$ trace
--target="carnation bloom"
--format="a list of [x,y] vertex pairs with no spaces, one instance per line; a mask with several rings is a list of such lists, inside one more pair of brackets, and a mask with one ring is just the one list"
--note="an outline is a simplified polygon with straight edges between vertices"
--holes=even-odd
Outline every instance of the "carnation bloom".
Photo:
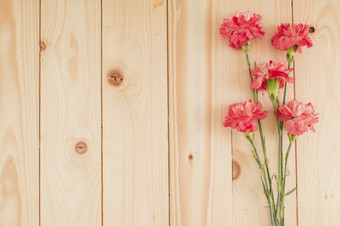
[[249,133],[255,132],[258,128],[257,124],[253,121],[256,119],[263,119],[267,116],[268,112],[266,111],[261,111],[262,107],[262,103],[255,103],[254,101],[250,100],[248,102],[240,103],[236,103],[229,106],[228,113],[225,118],[224,127],[230,127],[236,129],[240,132],[244,132]]
[[221,35],[225,38],[229,38],[229,45],[235,49],[239,49],[243,46],[250,40],[260,37],[264,36],[264,31],[260,29],[263,29],[259,25],[261,21],[261,15],[257,14],[248,11],[246,12],[237,12],[227,18],[225,18],[219,30]]
[[278,116],[280,121],[285,121],[284,123],[284,127],[288,133],[295,136],[303,134],[303,133],[308,131],[308,127],[311,131],[315,132],[313,125],[314,124],[318,122],[318,115],[319,114],[315,113],[314,108],[311,103],[309,103],[305,105],[297,100],[293,100],[288,103],[288,104],[281,106],[277,109]]
[[303,46],[307,46],[308,48],[312,47],[312,41],[308,35],[309,35],[309,29],[310,29],[309,25],[297,24],[291,24],[287,23],[285,24],[281,24],[278,28],[278,33],[275,34],[271,40],[273,46],[278,49],[281,50],[286,50],[291,47],[296,45],[297,46],[297,50],[300,54],[301,52],[301,47]]
[[280,83],[280,88],[284,87],[285,82],[292,83],[295,81],[295,78],[289,77],[288,73],[292,71],[294,69],[287,69],[288,65],[286,61],[278,61],[276,62],[270,61],[268,65],[268,63],[263,63],[261,64],[256,68],[252,70],[252,75],[256,77],[252,83],[251,84],[251,88],[258,90],[266,90],[266,83],[267,79],[273,79],[278,78]]

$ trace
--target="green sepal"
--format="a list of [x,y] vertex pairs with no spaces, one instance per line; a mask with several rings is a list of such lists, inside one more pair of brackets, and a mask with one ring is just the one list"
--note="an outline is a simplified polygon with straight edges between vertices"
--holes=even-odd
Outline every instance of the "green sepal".
[[254,133],[250,133],[244,132],[244,135],[248,141],[254,141]]
[[242,49],[245,53],[249,52],[251,45],[250,39],[243,47],[242,45]]
[[294,142],[297,138],[299,136],[296,135],[288,134],[288,137],[290,142]]
[[298,47],[299,46],[296,45],[292,46],[289,48],[287,50],[286,58],[289,64],[291,64],[294,60]]
[[278,107],[278,103],[279,87],[279,79],[277,78],[273,79],[267,79],[267,89],[269,97],[273,104],[276,109]]

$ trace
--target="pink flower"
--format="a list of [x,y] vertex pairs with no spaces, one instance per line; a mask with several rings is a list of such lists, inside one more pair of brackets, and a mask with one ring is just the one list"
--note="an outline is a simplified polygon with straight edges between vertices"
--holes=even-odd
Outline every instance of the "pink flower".
[[268,112],[266,111],[261,111],[262,107],[262,103],[256,103],[251,100],[247,101],[249,102],[240,103],[236,103],[229,106],[228,113],[225,118],[224,127],[230,127],[236,129],[240,132],[245,132],[250,133],[255,131],[259,129],[257,125],[254,121],[256,119],[263,119],[267,116]]
[[288,65],[286,61],[278,61],[276,62],[270,61],[268,65],[268,63],[263,63],[259,65],[256,69],[252,70],[252,75],[256,77],[252,83],[251,84],[251,88],[258,90],[266,90],[266,80],[269,79],[273,79],[278,78],[280,83],[280,88],[283,88],[285,82],[292,83],[295,81],[295,78],[289,77],[288,73],[292,71],[294,69],[287,69]]
[[278,49],[281,50],[286,50],[291,47],[295,45],[298,47],[297,50],[300,54],[301,52],[301,47],[303,46],[307,46],[308,48],[312,47],[312,41],[309,36],[308,38],[310,26],[309,25],[297,24],[291,24],[287,23],[285,24],[281,24],[278,28],[278,33],[275,34],[271,40],[273,46]]
[[318,115],[319,114],[315,113],[314,108],[311,103],[309,103],[305,105],[299,101],[293,100],[288,103],[288,104],[281,106],[277,109],[278,116],[280,121],[285,121],[284,123],[284,127],[289,134],[294,135],[300,135],[308,131],[308,127],[311,131],[315,132],[313,125],[314,124],[318,122]]
[[220,27],[220,34],[225,38],[229,38],[229,45],[235,49],[239,49],[243,46],[250,40],[260,37],[264,36],[264,32],[259,25],[261,21],[261,15],[257,14],[246,11],[248,12],[237,12],[225,19]]

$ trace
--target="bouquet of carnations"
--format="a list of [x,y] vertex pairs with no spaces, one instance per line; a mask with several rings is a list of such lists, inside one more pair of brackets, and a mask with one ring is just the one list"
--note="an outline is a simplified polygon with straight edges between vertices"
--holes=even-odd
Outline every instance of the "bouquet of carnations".
[[[286,93],[288,84],[295,82],[295,78],[289,75],[293,70],[292,66],[296,53],[302,53],[302,46],[312,47],[312,42],[309,36],[310,28],[308,25],[300,24],[282,24],[278,27],[278,31],[271,39],[272,45],[277,49],[286,51],[286,61],[270,61],[251,68],[248,53],[251,48],[251,40],[262,37],[265,33],[260,25],[261,19],[260,15],[248,11],[243,13],[237,12],[224,20],[219,30],[221,35],[229,40],[229,45],[236,50],[242,50],[245,54],[249,72],[250,83],[253,99],[245,102],[237,103],[230,105],[225,119],[224,126],[233,128],[244,134],[246,139],[250,142],[253,156],[260,170],[261,180],[265,196],[269,206],[269,212],[272,226],[284,226],[285,197],[294,192],[295,188],[286,192],[287,164],[291,148],[295,140],[301,135],[309,130],[315,131],[313,125],[318,122],[318,115],[315,111],[311,103],[305,104],[293,99],[286,104]],[[262,111],[262,105],[259,101],[258,96],[258,92],[267,92],[270,100],[272,104],[277,126],[278,140],[278,173],[272,175],[269,168],[265,139],[261,124],[261,120],[265,119],[268,115],[268,111]],[[254,133],[259,131],[263,157],[262,160],[254,142]],[[284,153],[283,146],[283,139],[284,131],[286,131],[289,142],[287,150]],[[273,181],[275,177],[277,185],[275,194],[273,187]],[[279,98],[279,92],[283,89],[283,99]]]

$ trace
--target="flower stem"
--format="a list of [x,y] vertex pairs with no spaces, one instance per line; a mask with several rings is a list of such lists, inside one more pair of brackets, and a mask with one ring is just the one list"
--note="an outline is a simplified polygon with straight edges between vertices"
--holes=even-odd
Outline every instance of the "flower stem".
[[285,104],[286,98],[287,82],[285,82],[284,87],[284,91],[283,100],[283,104]]
[[[264,190],[269,206],[271,220],[272,226],[276,226],[277,225],[275,219],[276,219],[276,215],[274,215],[273,206],[273,202],[274,202],[273,198],[272,187],[270,183],[268,185],[268,182],[266,176],[266,171],[263,165],[262,164],[260,159],[253,139],[248,139],[252,146],[253,150],[253,154],[255,159],[258,164],[259,168],[260,168],[261,172],[262,181],[264,181],[263,186]],[[269,175],[268,172],[269,172],[267,169],[267,175]]]
[[[276,215],[277,217],[277,212],[279,209],[280,226],[284,226],[284,211],[285,205],[284,207],[285,195],[285,187],[286,173],[286,169],[288,157],[292,142],[290,141],[286,156],[285,163],[285,167],[283,170],[283,157],[282,144],[282,140],[283,122],[279,122],[278,120],[277,109],[274,108],[277,120],[279,132],[279,152],[278,165],[279,163],[278,172],[278,193],[277,202]],[[283,102],[283,106],[286,102],[287,82],[285,82],[284,89]],[[290,69],[292,60],[288,60],[288,69]]]
[[[253,82],[253,78],[252,76],[250,63],[249,58],[248,52],[245,52],[247,62],[249,75],[250,77],[250,81]],[[258,97],[257,93],[255,89],[251,88],[253,97],[255,102],[257,103],[258,101]]]
[[293,141],[290,141],[289,144],[286,154],[285,159],[284,173],[284,177],[281,179],[283,180],[282,187],[282,194],[281,203],[280,216],[280,226],[284,226],[284,212],[285,194],[286,177],[287,175],[287,166],[289,155]]
[[253,148],[253,151],[254,157],[261,171],[261,174],[265,183],[265,187],[267,191],[268,189],[268,184],[265,172],[265,170],[258,154],[256,147],[254,143],[254,141],[255,140],[251,139],[249,140]]
[[269,204],[270,214],[271,218],[271,222],[272,226],[276,226],[276,224],[275,217],[273,211],[273,204]]
[[[285,104],[286,98],[287,82],[285,82],[284,89],[283,102],[283,106]],[[291,66],[291,62],[289,61],[288,61],[288,68],[289,70]]]
[[[257,155],[258,160],[256,160],[258,163],[266,185],[266,190],[268,191],[265,191],[267,199],[269,205],[271,221],[273,226],[276,226],[276,215],[274,215],[275,209],[275,204],[273,191],[272,186],[272,182],[268,165],[268,158],[266,152],[265,140],[261,123],[261,120],[258,120],[258,123],[261,141],[262,149],[264,160],[265,169],[263,169],[263,165],[259,162],[260,160],[258,156],[257,151],[254,152],[257,153],[253,156]],[[252,83],[253,81],[253,75],[252,77],[250,62],[248,52],[245,52],[248,69],[250,80]],[[254,101],[254,102],[258,103],[258,92],[254,89],[251,88]],[[255,146],[252,142],[253,149],[256,150]],[[256,63],[255,66],[256,68]]]
[[278,192],[277,197],[277,201],[276,203],[277,205],[275,209],[275,216],[279,216],[276,214],[281,213],[281,208],[283,208],[282,203],[282,196],[284,196],[284,194],[282,190],[282,182],[283,168],[282,170],[283,162],[282,143],[282,127],[278,117],[277,108],[279,104],[277,102],[279,101],[273,101],[273,103],[274,111],[278,129],[279,141],[279,145],[278,150],[279,154],[278,159],[278,171],[277,190]]
[[[262,121],[258,120],[258,123],[260,134],[262,148],[264,159],[264,164],[266,169],[266,173],[269,184],[269,190],[271,198],[274,202],[274,196],[273,194],[272,183],[269,168],[268,163],[269,163],[266,151],[265,140],[263,133],[261,122]],[[274,204],[275,206],[275,201]]]

